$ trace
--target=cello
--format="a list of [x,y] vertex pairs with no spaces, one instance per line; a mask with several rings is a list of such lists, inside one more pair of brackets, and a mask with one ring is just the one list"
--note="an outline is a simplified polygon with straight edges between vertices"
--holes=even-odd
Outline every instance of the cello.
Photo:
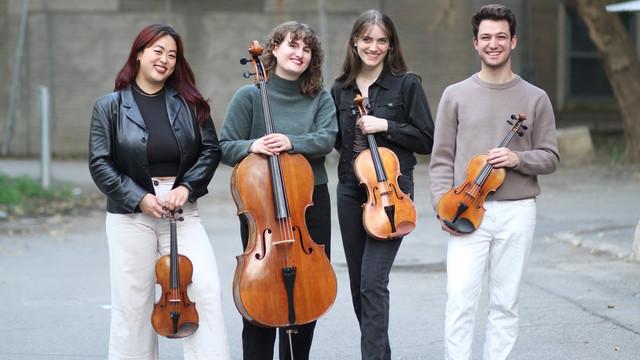
[[[187,287],[191,282],[193,270],[193,266],[188,257],[178,254],[176,220],[183,221],[182,217],[176,219],[175,212],[171,209],[168,213],[170,228],[170,254],[160,257],[156,263],[156,278],[162,289],[162,294],[158,302],[154,304],[151,320],[153,327],[159,335],[174,339],[187,337],[195,332],[199,325],[199,318],[194,301],[190,301],[187,294]],[[182,213],[182,209],[177,209],[178,214]]]
[[[485,200],[489,193],[496,191],[498,187],[502,185],[506,176],[505,168],[495,168],[487,162],[487,155],[481,154],[473,157],[467,167],[465,181],[460,185],[451,189],[442,196],[438,202],[436,209],[437,215],[444,225],[458,233],[465,234],[471,233],[479,227],[482,221],[485,210],[483,206]],[[512,127],[497,147],[506,147],[515,135],[523,136],[523,132],[518,129],[527,130],[526,126],[521,123],[526,120],[526,115],[521,113],[516,116],[512,114],[507,123]]]
[[[233,281],[233,296],[235,305],[243,317],[254,324],[266,327],[282,327],[291,330],[296,326],[312,322],[327,312],[335,300],[337,288],[336,276],[322,246],[314,242],[309,233],[305,221],[305,211],[312,203],[314,180],[310,165],[303,155],[284,152],[277,155],[250,154],[234,167],[230,182],[231,192],[237,208],[237,214],[246,218],[248,226],[248,242],[243,254],[237,256],[237,265]],[[245,72],[244,77],[254,76],[261,95],[266,134],[275,133],[268,100],[266,72],[259,57],[264,52],[258,41],[253,41],[249,51],[251,59],[241,58],[241,65],[252,63],[254,72]]]
[[[366,232],[372,237],[378,240],[390,240],[402,237],[408,234],[415,228],[417,219],[417,211],[410,197],[402,191],[398,185],[397,179],[400,174],[399,160],[392,150],[382,147],[378,147],[373,134],[367,134],[368,148],[359,153],[354,162],[354,171],[361,184],[366,187],[367,197],[367,202],[363,204],[363,222]],[[363,98],[359,93],[353,101],[360,117],[367,115],[367,111],[363,105]]]

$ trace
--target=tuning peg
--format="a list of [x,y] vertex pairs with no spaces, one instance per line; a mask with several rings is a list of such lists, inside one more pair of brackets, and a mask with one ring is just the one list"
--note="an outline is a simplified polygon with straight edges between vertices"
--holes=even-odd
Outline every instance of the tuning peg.
[[524,130],[528,130],[528,126],[525,125],[521,125],[521,128]]
[[515,123],[513,121],[509,120],[505,121],[510,125],[513,125]]
[[521,137],[525,135],[523,134],[525,133],[521,132],[516,133]]
[[183,213],[183,209],[181,208],[179,208],[175,211],[179,214],[182,214]]
[[180,222],[184,221],[184,217],[180,217],[175,220],[180,221],[182,221]]
[[517,120],[517,118],[515,114],[511,114],[510,118],[514,120]]
[[254,75],[256,74],[248,71],[246,71],[242,73],[242,76],[245,78],[250,78]]
[[240,59],[240,63],[243,65],[247,65],[246,64],[252,61],[248,59],[243,57],[243,58]]

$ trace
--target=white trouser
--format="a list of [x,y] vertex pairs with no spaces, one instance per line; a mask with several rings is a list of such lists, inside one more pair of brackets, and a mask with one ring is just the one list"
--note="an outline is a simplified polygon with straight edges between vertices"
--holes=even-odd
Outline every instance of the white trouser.
[[[131,359],[150,360],[158,359],[158,339],[150,321],[155,299],[155,263],[160,256],[170,254],[170,226],[167,219],[156,219],[144,214],[120,214],[106,213],[106,230],[109,249],[111,293],[111,325],[109,347],[109,360]],[[177,221],[178,252],[191,260],[193,267],[192,283],[188,288],[188,297],[195,303],[199,316],[199,327],[195,333],[184,339],[184,360],[203,359],[230,359],[226,332],[222,312],[220,283],[216,261],[212,248],[199,216],[196,204],[186,202],[183,208],[183,221]],[[162,181],[158,182],[154,181],[155,192],[162,199],[171,188],[173,181]]]
[[518,308],[519,288],[530,251],[535,227],[536,215],[535,198],[515,201],[489,201],[485,203],[486,212],[480,227],[473,233],[466,235],[449,237],[447,259],[447,287],[448,299],[446,308],[445,331],[445,359],[471,360],[474,325],[485,269],[488,273],[488,282],[489,310],[483,360],[497,360],[506,359],[513,347],[518,335]]

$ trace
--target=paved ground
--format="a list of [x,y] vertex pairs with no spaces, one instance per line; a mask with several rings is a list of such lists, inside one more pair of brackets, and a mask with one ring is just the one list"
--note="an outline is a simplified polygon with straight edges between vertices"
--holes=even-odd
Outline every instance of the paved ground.
[[[561,168],[556,174],[542,178],[543,193],[538,199],[538,226],[530,266],[523,285],[521,335],[511,359],[639,359],[640,346],[640,264],[629,261],[633,232],[640,216],[640,172],[638,168],[612,167]],[[109,316],[108,262],[104,231],[104,212],[98,211],[71,218],[25,219],[18,226],[0,223],[0,306],[0,359],[104,359],[106,350]],[[445,293],[444,263],[447,237],[439,230],[429,203],[425,165],[416,168],[416,203],[420,213],[419,227],[403,243],[391,277],[392,307],[390,333],[394,359],[441,359]],[[241,253],[235,207],[228,193],[229,168],[221,166],[210,187],[211,194],[202,199],[200,206],[205,224],[216,252],[224,288],[223,301],[230,341],[235,359],[240,359],[240,318],[234,307],[230,291],[236,255]],[[318,324],[312,355],[312,359],[358,359],[358,329],[350,305],[347,274],[334,209],[332,257],[339,283],[338,297],[332,309]],[[55,180],[71,180],[85,191],[93,188],[85,162],[55,162],[53,170]],[[0,173],[38,175],[37,162],[17,160],[0,160]],[[179,341],[161,341],[161,359],[181,358]],[[480,352],[486,305],[483,301],[479,313],[475,348]],[[335,174],[331,173],[331,187],[335,186]]]

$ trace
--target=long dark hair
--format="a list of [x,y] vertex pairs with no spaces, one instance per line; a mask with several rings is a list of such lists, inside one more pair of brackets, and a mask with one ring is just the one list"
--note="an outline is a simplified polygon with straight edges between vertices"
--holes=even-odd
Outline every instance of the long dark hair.
[[194,74],[189,64],[184,55],[183,44],[180,36],[174,29],[167,25],[153,24],[142,29],[133,42],[130,52],[126,62],[117,75],[115,81],[115,90],[122,90],[130,86],[135,79],[139,70],[139,64],[137,60],[138,54],[151,45],[160,38],[169,35],[175,40],[177,46],[176,63],[174,71],[166,81],[189,103],[195,106],[197,120],[199,124],[203,124],[210,116],[210,107],[196,87]]
[[315,96],[323,89],[322,66],[324,55],[322,50],[320,41],[315,31],[306,24],[294,21],[290,21],[281,24],[277,26],[267,40],[265,48],[265,54],[263,58],[263,64],[267,74],[267,78],[271,78],[275,71],[277,64],[277,60],[271,51],[277,46],[286,40],[287,35],[291,33],[291,40],[296,41],[300,39],[311,49],[311,58],[309,66],[300,76],[300,90],[303,95],[311,97]]
[[362,36],[364,36],[371,26],[376,25],[380,26],[385,32],[389,41],[389,49],[384,61],[384,66],[389,69],[392,74],[397,75],[405,74],[408,70],[402,54],[398,34],[394,25],[389,16],[377,10],[371,9],[361,14],[355,21],[351,33],[347,42],[347,49],[345,59],[342,68],[342,72],[336,79],[343,83],[352,83],[362,68],[362,62],[354,45]]

